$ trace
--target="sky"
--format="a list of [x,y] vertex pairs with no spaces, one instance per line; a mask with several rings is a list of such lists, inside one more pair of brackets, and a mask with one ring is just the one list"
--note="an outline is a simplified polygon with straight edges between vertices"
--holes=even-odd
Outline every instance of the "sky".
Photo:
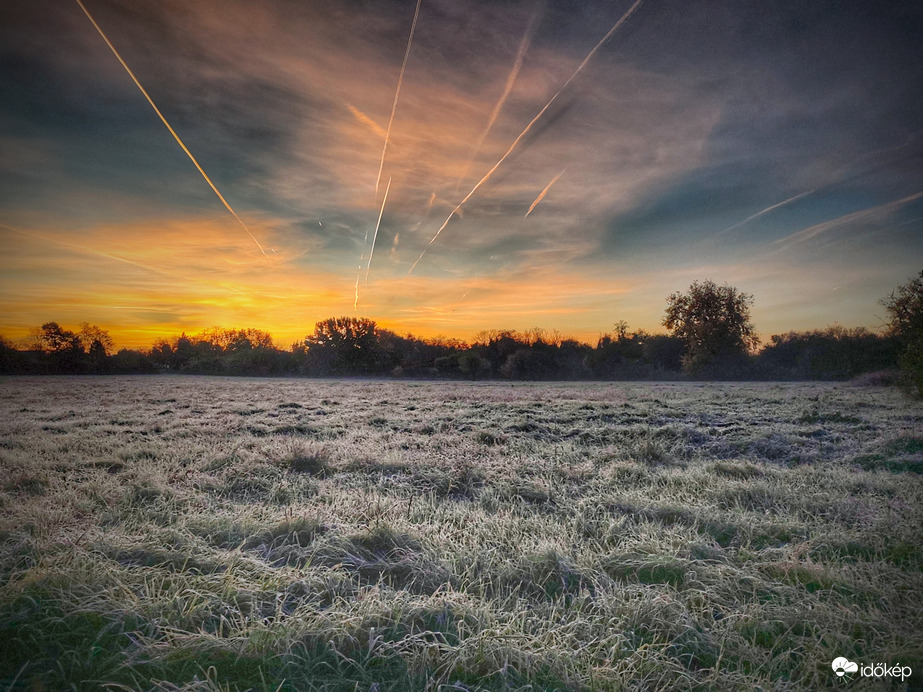
[[659,333],[667,296],[705,278],[754,295],[753,320],[761,336],[840,325],[878,330],[886,318],[879,301],[923,267],[923,2],[744,0],[492,0],[82,0],[87,10],[204,173],[178,143],[76,0],[33,0],[0,6],[0,334],[13,341],[51,319],[73,329],[84,320],[109,330],[120,347],[147,347],[157,338],[216,326],[264,328],[284,348],[312,332],[315,322],[331,316],[363,316],[399,333],[471,339],[479,330],[545,328],[592,343],[617,322]]

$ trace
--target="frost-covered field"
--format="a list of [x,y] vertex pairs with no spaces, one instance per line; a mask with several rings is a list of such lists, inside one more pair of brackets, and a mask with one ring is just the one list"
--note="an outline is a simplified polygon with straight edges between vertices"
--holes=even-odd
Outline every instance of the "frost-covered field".
[[875,689],[868,679],[840,681],[830,668],[833,658],[913,667],[910,686],[923,682],[923,410],[891,389],[815,384],[544,384],[263,380],[156,376],[147,378],[5,378],[0,383],[0,685],[27,690],[86,689],[318,690],[721,689]]

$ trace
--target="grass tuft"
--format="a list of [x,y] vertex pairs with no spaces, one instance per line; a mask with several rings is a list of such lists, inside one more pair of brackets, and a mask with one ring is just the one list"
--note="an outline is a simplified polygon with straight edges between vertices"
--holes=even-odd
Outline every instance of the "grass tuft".
[[762,476],[763,474],[759,467],[750,462],[734,462],[722,461],[714,464],[711,468],[717,474],[726,478],[730,478],[738,480],[746,480]]
[[331,473],[332,469],[329,454],[322,448],[312,450],[302,449],[293,450],[287,460],[287,465],[290,470],[296,473],[304,473],[320,478],[324,478]]

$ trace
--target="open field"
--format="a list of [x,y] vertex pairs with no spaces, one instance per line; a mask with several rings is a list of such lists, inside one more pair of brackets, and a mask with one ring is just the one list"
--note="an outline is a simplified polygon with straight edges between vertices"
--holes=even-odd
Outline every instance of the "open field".
[[108,378],[6,378],[0,386],[0,688],[27,689],[290,690],[730,690],[901,689],[894,680],[838,679],[830,668],[833,658],[912,667],[907,686],[923,685],[923,413],[895,390],[827,384],[544,384],[266,380],[156,376]]

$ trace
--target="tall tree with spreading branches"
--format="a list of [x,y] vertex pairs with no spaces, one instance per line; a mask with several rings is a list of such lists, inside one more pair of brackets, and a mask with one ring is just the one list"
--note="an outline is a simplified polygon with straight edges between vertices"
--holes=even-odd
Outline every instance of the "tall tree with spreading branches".
[[737,361],[759,343],[750,314],[753,303],[753,296],[728,285],[719,286],[710,280],[694,282],[686,293],[676,292],[667,297],[667,307],[662,324],[685,343],[683,366],[689,373],[697,373],[708,367],[717,367]]

